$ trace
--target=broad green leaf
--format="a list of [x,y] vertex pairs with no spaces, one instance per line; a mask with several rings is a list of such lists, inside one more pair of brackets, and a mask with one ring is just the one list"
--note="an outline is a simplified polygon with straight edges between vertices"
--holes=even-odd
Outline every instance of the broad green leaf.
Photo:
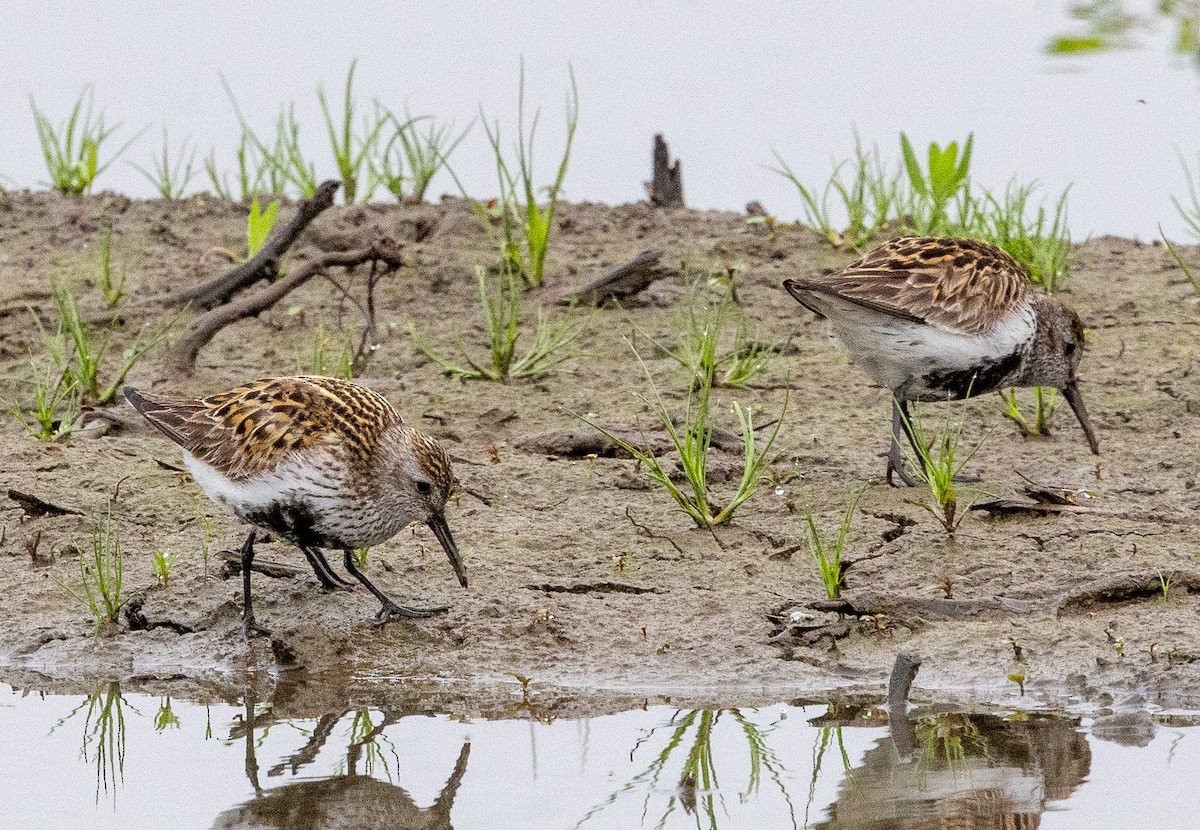
[[913,188],[919,195],[927,195],[928,189],[911,144],[906,135],[902,131],[900,137],[904,163]]

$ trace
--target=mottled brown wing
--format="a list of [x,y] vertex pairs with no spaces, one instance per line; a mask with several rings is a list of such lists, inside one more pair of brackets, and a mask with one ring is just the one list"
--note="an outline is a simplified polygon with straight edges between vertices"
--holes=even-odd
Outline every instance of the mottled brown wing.
[[126,396],[154,426],[199,459],[233,479],[244,479],[271,470],[292,453],[320,446],[345,452],[349,460],[369,458],[386,428],[402,422],[399,415],[380,394],[346,381],[321,377],[284,377],[263,379],[201,400],[183,399],[126,388]]
[[982,334],[1005,318],[1026,300],[1030,283],[1024,268],[1005,251],[986,243],[970,239],[906,237],[890,241],[870,251],[838,274],[825,277],[791,281],[797,289],[828,293],[889,315],[972,334]]

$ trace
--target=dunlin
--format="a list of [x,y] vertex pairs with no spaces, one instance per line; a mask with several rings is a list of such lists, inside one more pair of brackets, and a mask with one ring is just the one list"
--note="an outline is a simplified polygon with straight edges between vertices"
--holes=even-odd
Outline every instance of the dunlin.
[[890,241],[868,252],[837,275],[785,280],[784,287],[805,307],[830,321],[832,331],[853,361],[893,394],[892,442],[888,457],[887,480],[896,472],[907,485],[914,482],[905,472],[899,448],[902,434],[911,444],[915,440],[905,425],[908,420],[908,402],[959,399],[1010,386],[1043,386],[1059,388],[1075,413],[1093,453],[1098,453],[1098,443],[1077,385],[1077,372],[1084,345],[1084,329],[1076,313],[1055,297],[1035,291],[1023,267],[1005,251],[989,244],[969,239],[908,237]]
[[[441,543],[463,587],[468,586],[463,564],[444,516],[444,507],[456,484],[448,456],[434,439],[407,425],[383,396],[356,384],[326,377],[284,377],[264,379],[199,400],[159,394],[127,387],[123,393],[153,426],[183,448],[185,463],[204,493],[256,528],[264,528],[294,543],[303,551],[321,584],[328,589],[352,587],[332,570],[321,548],[342,549],[345,569],[383,603],[377,619],[382,624],[395,617],[424,617],[447,609],[402,607],[383,594],[356,566],[353,550],[382,543],[415,521],[427,524]],[[242,548],[245,632],[271,633],[254,620],[250,589],[255,533],[252,528]]]

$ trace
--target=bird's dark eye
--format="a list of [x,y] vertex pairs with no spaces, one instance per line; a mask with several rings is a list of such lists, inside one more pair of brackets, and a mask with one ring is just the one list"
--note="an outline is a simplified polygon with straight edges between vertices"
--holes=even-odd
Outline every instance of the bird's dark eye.
[[416,487],[418,492],[423,495],[429,495],[432,491],[432,485],[426,481],[417,481]]
[[1064,347],[1064,351],[1066,356],[1071,356],[1075,351],[1077,347],[1074,342],[1067,342]]

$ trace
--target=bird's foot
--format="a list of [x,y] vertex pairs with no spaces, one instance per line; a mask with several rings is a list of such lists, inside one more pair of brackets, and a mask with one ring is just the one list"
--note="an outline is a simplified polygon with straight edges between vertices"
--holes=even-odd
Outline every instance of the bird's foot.
[[339,581],[335,582],[322,583],[322,589],[326,592],[334,592],[338,591],[343,592],[351,592],[355,590],[355,585],[340,579]]
[[252,616],[244,619],[242,627],[244,635],[247,640],[251,639],[254,635],[265,636],[271,636],[273,632],[260,624]]
[[381,627],[394,619],[403,618],[427,618],[448,611],[450,606],[439,606],[424,608],[401,606],[389,600],[384,602],[381,609],[375,618],[377,625]]
[[[919,480],[908,474],[903,463],[896,464],[889,459],[886,476],[886,480],[889,485],[893,487],[915,487],[920,483]],[[899,484],[894,480],[894,476],[898,478],[900,482]]]

